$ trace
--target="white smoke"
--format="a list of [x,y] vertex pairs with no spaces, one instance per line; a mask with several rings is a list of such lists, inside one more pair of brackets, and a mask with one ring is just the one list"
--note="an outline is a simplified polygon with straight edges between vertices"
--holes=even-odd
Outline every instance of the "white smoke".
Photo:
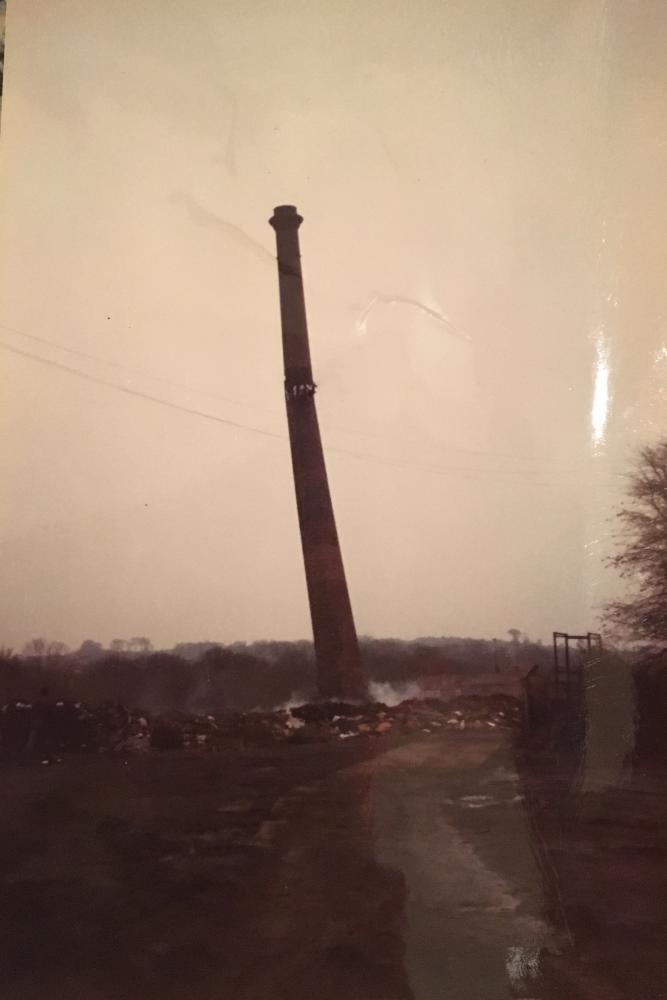
[[394,707],[406,700],[424,698],[426,695],[421,686],[415,682],[396,683],[382,682],[371,682],[369,685],[369,692],[371,700],[383,703],[389,707]]
[[[369,701],[379,702],[393,708],[406,700],[415,699],[421,699],[429,696],[429,692],[424,691],[420,684],[413,681],[400,683],[380,682],[369,682]],[[300,707],[315,699],[306,697],[303,693],[295,692],[286,701],[274,707],[272,711],[283,711],[291,714],[292,709]],[[352,703],[357,704],[356,698]]]
[[313,699],[308,698],[304,693],[297,692],[293,692],[286,701],[273,707],[272,711],[291,713],[292,709],[301,707]]

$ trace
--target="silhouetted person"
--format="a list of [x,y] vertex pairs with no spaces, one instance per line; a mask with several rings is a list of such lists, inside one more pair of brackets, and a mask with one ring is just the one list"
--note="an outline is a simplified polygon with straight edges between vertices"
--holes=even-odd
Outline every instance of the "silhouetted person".
[[16,759],[25,751],[30,737],[31,727],[30,709],[28,705],[14,699],[3,706],[2,712],[0,716],[0,734],[4,753],[11,759]]
[[30,741],[30,750],[45,763],[52,763],[54,758],[54,742],[53,738],[54,710],[48,687],[43,687],[32,707],[32,721]]
[[540,666],[536,663],[523,680],[528,718],[531,725],[541,725],[547,721],[549,713],[549,680],[540,670]]

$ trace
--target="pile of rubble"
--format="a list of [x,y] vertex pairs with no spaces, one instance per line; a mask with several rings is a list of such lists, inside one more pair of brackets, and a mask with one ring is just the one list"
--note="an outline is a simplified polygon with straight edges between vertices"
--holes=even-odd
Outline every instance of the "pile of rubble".
[[[359,704],[336,702],[312,703],[272,712],[225,713],[198,715],[179,712],[153,716],[143,710],[131,710],[109,703],[94,707],[62,701],[55,703],[50,714],[49,740],[54,752],[82,750],[125,753],[151,749],[168,750],[181,748],[211,750],[240,745],[270,745],[276,743],[307,743],[384,736],[388,734],[433,733],[447,729],[514,727],[520,719],[520,704],[515,698],[500,694],[462,696],[448,702],[435,699],[409,699],[395,706],[374,702]],[[21,753],[30,744],[32,706],[24,702],[13,702],[4,706],[0,715],[0,739],[5,752]]]
[[381,736],[393,731],[407,733],[420,731],[429,734],[441,729],[451,729],[511,727],[519,723],[520,705],[516,699],[505,695],[479,696],[460,696],[448,703],[438,699],[408,699],[392,707],[379,703],[368,703],[360,705],[337,703],[308,704],[291,710],[291,715],[302,724],[291,736],[292,741],[298,742],[317,737],[346,739],[367,736]]
[[359,704],[339,702],[310,703],[278,711],[195,716],[176,713],[156,719],[151,726],[149,744],[160,749],[169,749],[177,747],[214,749],[235,744],[269,745],[279,741],[299,744],[357,738],[379,737],[390,733],[403,734],[423,732],[429,734],[445,729],[488,728],[508,728],[518,724],[520,716],[520,703],[508,695],[472,696],[459,697],[449,702],[432,699],[409,699],[393,707],[377,702]]

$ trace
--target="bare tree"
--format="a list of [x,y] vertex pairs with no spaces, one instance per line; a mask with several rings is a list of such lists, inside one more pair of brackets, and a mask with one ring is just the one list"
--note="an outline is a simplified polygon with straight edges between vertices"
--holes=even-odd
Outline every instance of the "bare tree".
[[68,647],[64,642],[53,640],[48,640],[42,637],[31,640],[24,645],[23,652],[23,656],[34,657],[39,657],[43,659],[47,657],[62,656],[68,652]]
[[151,651],[152,645],[151,641],[146,637],[133,637],[129,643],[130,650],[136,652],[145,654]]
[[621,527],[619,551],[609,562],[624,578],[633,583],[629,598],[608,604],[605,610],[605,621],[612,632],[622,638],[660,643],[667,643],[667,438],[656,445],[644,447],[640,452],[636,469],[631,482],[627,503],[617,514]]
[[63,641],[50,641],[47,646],[47,655],[51,657],[56,656],[65,656],[69,651],[69,647]]
[[23,649],[23,655],[30,657],[43,657],[47,654],[48,648],[48,643],[46,639],[39,637],[41,638],[35,638],[26,643]]
[[104,650],[102,645],[100,642],[90,639],[86,639],[81,644],[76,654],[83,659],[97,659],[103,654]]

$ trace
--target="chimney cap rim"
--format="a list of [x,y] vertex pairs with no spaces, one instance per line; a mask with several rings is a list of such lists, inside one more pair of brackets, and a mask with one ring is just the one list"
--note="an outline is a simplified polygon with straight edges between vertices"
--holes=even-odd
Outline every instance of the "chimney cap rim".
[[273,215],[269,222],[275,228],[298,228],[303,221],[303,217],[297,213],[296,206],[289,204],[283,204],[275,207]]

